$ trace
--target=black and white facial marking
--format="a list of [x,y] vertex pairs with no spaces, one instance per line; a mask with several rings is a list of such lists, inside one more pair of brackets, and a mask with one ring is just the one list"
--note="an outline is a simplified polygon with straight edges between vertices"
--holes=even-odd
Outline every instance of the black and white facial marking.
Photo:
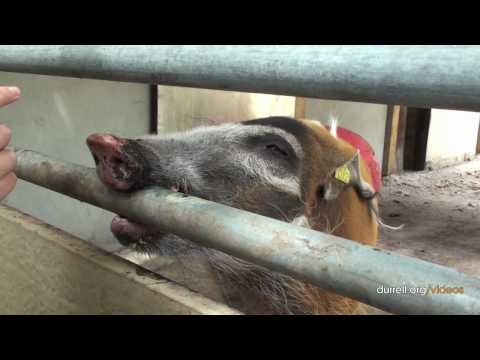
[[[112,145],[112,140],[105,141],[104,147],[114,147],[117,154],[113,159],[113,151],[98,155],[99,151],[92,146],[92,142],[98,143],[104,135],[93,135],[89,137],[89,146],[96,159],[112,156],[108,166],[112,171],[112,177],[119,180],[127,180],[128,171],[118,171],[119,165],[129,169],[133,168],[131,162],[122,164],[120,160],[134,158],[139,168],[149,168],[145,171],[135,171],[143,174],[143,178],[136,181],[142,183],[140,187],[153,186],[162,186],[170,188],[181,187],[187,193],[213,200],[219,200],[224,193],[232,193],[237,188],[259,184],[268,185],[278,190],[299,196],[299,178],[300,164],[303,157],[303,149],[295,134],[279,126],[272,125],[272,119],[268,118],[263,121],[259,120],[194,129],[186,132],[162,136],[147,136],[134,140],[118,139],[119,143]],[[117,186],[119,190],[139,189],[139,186]],[[287,122],[298,123],[294,120],[287,118],[272,118]],[[137,151],[131,155],[128,147]],[[104,174],[99,174],[101,178],[105,178]],[[117,175],[122,173],[123,179]],[[109,182],[110,187],[115,185]]]
[[[122,139],[106,134],[93,134],[86,141],[96,162],[98,175],[106,185],[120,191],[130,191],[152,186],[160,186],[279,219],[291,222],[302,206],[300,183],[301,166],[304,154],[300,138],[307,130],[305,125],[291,118],[274,117],[208,127],[197,128],[189,131],[161,136],[146,136],[136,139]],[[137,230],[126,227],[125,220],[112,224],[112,232],[128,229],[125,234],[121,234],[122,242]]]

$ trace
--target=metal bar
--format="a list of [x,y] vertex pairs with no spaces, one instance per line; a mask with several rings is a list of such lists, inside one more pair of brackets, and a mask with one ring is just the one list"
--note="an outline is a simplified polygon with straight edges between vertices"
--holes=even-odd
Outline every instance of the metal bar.
[[[32,151],[17,149],[17,175],[22,179],[74,198],[111,211],[166,232],[174,233],[208,247],[214,248],[290,276],[310,282],[316,285],[393,313],[406,314],[480,314],[480,279],[471,277],[452,269],[356,243],[351,241],[204,200],[159,188],[142,190],[131,194],[117,193],[105,187],[96,176],[95,169],[62,162]],[[437,294],[429,293],[425,295],[400,294],[392,295],[381,294],[377,289],[382,286],[387,287],[424,288],[440,286],[463,287],[463,294]]]
[[447,108],[463,110],[480,111],[480,46],[315,46],[299,45],[267,46],[259,45],[237,46],[226,45],[206,46],[173,45],[157,46],[105,46],[95,45],[73,46],[19,46],[0,46],[0,71],[27,73],[145,83],[265,93],[317,98],[426,107]]

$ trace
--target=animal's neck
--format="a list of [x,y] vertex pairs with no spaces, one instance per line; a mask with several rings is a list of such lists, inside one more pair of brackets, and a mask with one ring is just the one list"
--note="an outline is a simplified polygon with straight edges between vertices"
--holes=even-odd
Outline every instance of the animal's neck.
[[348,188],[340,194],[338,198],[334,201],[320,203],[310,221],[313,229],[331,234],[364,244],[372,245],[376,243],[378,232],[378,226],[374,215],[370,208],[367,200],[360,199],[354,188]]
[[[219,252],[213,251],[208,255],[222,285],[227,302],[242,311],[253,314],[351,314],[358,313],[362,307],[358,302],[324,290],[317,287],[242,261]],[[377,236],[377,226],[374,216],[369,209],[367,201],[360,199],[354,188],[348,188],[334,201],[327,203],[322,203],[315,209],[314,216],[309,219],[313,229],[325,232],[366,244],[375,244]],[[267,204],[256,196],[250,207],[243,203],[242,208],[265,214],[265,210],[258,203]]]

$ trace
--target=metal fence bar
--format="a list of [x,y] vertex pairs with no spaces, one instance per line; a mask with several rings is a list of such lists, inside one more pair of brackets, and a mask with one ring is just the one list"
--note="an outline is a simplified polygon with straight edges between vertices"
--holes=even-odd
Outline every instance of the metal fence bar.
[[[174,233],[208,247],[215,248],[245,260],[250,261],[287,275],[310,282],[319,286],[393,313],[406,314],[480,314],[480,280],[451,269],[413,258],[399,255],[344,239],[229,207],[223,205],[159,188],[142,190],[131,194],[121,194],[108,189],[99,180],[94,169],[62,162],[32,151],[17,149],[17,175],[22,179],[74,198],[111,211],[166,232]],[[387,295],[378,292],[378,287],[424,288],[440,286],[463,287],[463,294],[437,294],[429,293],[423,296],[410,294]]]
[[163,46],[103,46],[95,45],[73,46],[0,46],[0,71],[4,71],[146,83],[276,94],[317,98],[426,107],[448,108],[463,110],[480,111],[480,46],[299,46],[265,46],[261,45],[235,46],[228,45],[210,46],[167,45]]

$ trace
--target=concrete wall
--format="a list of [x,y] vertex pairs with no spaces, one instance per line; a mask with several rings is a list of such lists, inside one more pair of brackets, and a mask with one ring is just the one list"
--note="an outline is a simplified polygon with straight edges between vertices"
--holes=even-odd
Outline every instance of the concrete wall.
[[372,104],[353,102],[313,99],[306,99],[305,110],[305,116],[308,118],[318,120],[325,124],[329,121],[330,115],[334,115],[339,121],[339,125],[348,129],[356,132],[367,140],[373,148],[380,165],[382,165],[387,111],[387,106],[379,104]]
[[476,149],[479,125],[480,113],[472,112],[437,109],[432,109],[431,116],[430,127],[427,145],[427,154],[426,161],[431,165],[435,165],[440,166],[455,162],[464,161],[469,157],[475,155]]
[[164,86],[158,86],[158,132],[163,133],[184,130],[203,125],[212,125],[220,123],[241,121],[255,118],[280,115],[285,116],[294,116],[295,110],[295,97],[250,93],[214,90]]
[[175,314],[184,315],[195,314],[208,315],[217,314],[228,315],[241,313],[220,303],[213,301],[174,282],[159,278],[148,271],[139,272],[137,266],[116,256],[104,252],[80,239],[37,220],[16,210],[0,205],[0,292],[2,296],[0,303],[0,314],[41,315],[63,314],[70,315],[88,314],[92,315],[165,314]]
[[[22,91],[21,100],[0,110],[0,122],[5,123],[13,129],[13,145],[38,151],[63,160],[93,167],[93,162],[84,141],[88,135],[95,132],[110,132],[123,136],[136,136],[149,133],[149,106],[150,98],[148,85],[42,76],[6,73],[0,72],[0,85],[18,85]],[[63,230],[108,249],[113,250],[119,247],[110,232],[109,227],[113,214],[25,182],[19,181],[15,190],[4,202],[9,205],[36,217]]]

